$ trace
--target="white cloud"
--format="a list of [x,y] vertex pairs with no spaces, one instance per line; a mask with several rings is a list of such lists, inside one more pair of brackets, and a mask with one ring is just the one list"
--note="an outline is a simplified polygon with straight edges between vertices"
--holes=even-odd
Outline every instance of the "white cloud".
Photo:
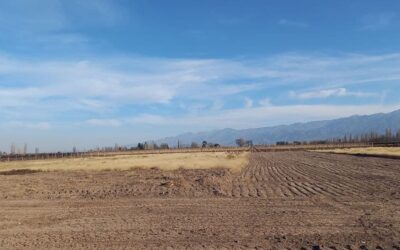
[[265,106],[263,107],[270,106],[271,106],[271,102],[269,98],[266,98],[262,99],[258,102],[260,106]]
[[65,108],[83,110],[91,109],[95,110],[114,109],[123,105],[130,105],[167,104],[175,98],[186,98],[202,100],[206,99],[214,101],[222,97],[260,88],[260,84],[228,84],[230,79],[240,78],[242,74],[247,77],[251,74],[243,71],[252,71],[239,62],[218,60],[187,60],[150,58],[110,59],[106,61],[99,60],[95,64],[92,60],[80,61],[43,61],[39,62],[0,56],[0,75],[18,82],[22,82],[23,87],[18,84],[14,86],[2,87],[6,80],[0,81],[0,97],[3,96],[0,106],[16,107],[29,104],[32,108],[38,105],[47,106],[45,100],[50,98],[68,105],[58,105],[61,109]]
[[98,0],[90,1],[70,0],[66,1],[60,0],[40,0],[34,1],[14,0],[12,1],[0,1],[0,38],[5,41],[8,41],[16,47],[21,47],[25,49],[35,46],[39,46],[44,50],[58,50],[73,45],[75,50],[79,44],[83,46],[89,42],[89,38],[83,35],[82,28],[87,28],[111,26],[118,24],[122,20],[126,18],[126,12],[116,1],[108,0]]
[[[127,122],[133,125],[136,125],[137,123],[152,124],[156,124],[161,125],[166,123],[168,119],[168,118],[157,115],[147,114],[141,114],[141,115],[127,119]],[[172,120],[171,121],[172,123]]]
[[10,121],[2,124],[3,127],[12,128],[24,128],[28,129],[45,130],[51,129],[52,127],[51,123],[47,122],[35,122],[17,121]]
[[0,29],[7,29],[10,31],[15,31],[27,33],[59,31],[66,28],[70,28],[72,23],[79,26],[113,24],[120,20],[124,15],[124,9],[119,6],[115,1],[109,0],[82,1],[78,0],[71,0],[67,1],[59,0],[40,0],[36,1],[14,0],[0,3],[0,13],[2,17],[0,21]]
[[258,107],[224,110],[203,115],[198,115],[194,116],[190,115],[184,116],[163,116],[147,114],[137,117],[129,119],[127,122],[131,124],[149,124],[164,127],[169,126],[189,128],[194,131],[198,130],[222,128],[228,127],[241,129],[252,127],[272,126],[277,125],[318,120],[332,119],[354,115],[365,115],[383,112],[390,112],[400,108],[400,104],[394,105],[290,105]]
[[291,91],[288,95],[293,98],[306,99],[326,98],[331,97],[343,97],[347,96],[358,97],[378,97],[380,96],[374,93],[360,92],[353,92],[349,91],[345,88],[334,88],[332,89],[326,89],[310,91],[303,92],[299,92]]
[[85,121],[85,123],[89,125],[96,126],[114,127],[119,127],[123,124],[118,120],[116,119],[90,119]]
[[[9,113],[14,113],[13,117],[28,116],[33,119],[45,119],[67,111],[80,112],[107,113],[108,118],[125,106],[144,107],[158,105],[168,109],[173,105],[183,104],[188,107],[187,111],[200,103],[204,108],[197,108],[196,114],[221,109],[229,106],[230,96],[239,95],[254,99],[253,94],[272,88],[289,87],[296,90],[291,95],[300,99],[321,98],[332,96],[370,97],[375,94],[361,91],[363,85],[377,82],[383,87],[387,85],[393,87],[400,78],[400,54],[368,55],[345,55],[333,56],[285,54],[264,59],[252,60],[181,59],[169,59],[140,57],[116,58],[88,58],[84,60],[43,60],[39,61],[0,55],[0,111],[4,119],[9,119]],[[257,102],[261,106],[271,106],[270,99]],[[302,89],[315,89],[310,91]],[[352,91],[347,90],[351,86]],[[29,113],[25,112],[29,107]]]
[[253,105],[253,100],[249,98],[245,98],[244,102],[244,106],[247,108],[251,108]]

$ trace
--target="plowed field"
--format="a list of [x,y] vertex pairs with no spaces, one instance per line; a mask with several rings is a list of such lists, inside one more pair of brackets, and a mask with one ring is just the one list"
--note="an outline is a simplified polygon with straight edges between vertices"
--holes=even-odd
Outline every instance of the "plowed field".
[[0,249],[91,249],[141,249],[145,248],[196,249],[246,249],[250,248],[267,249],[400,249],[400,160],[299,151],[286,152],[252,153],[248,165],[239,172],[233,172],[227,169],[181,169],[166,171],[155,168],[118,171],[62,171],[38,172],[31,170],[0,172]]

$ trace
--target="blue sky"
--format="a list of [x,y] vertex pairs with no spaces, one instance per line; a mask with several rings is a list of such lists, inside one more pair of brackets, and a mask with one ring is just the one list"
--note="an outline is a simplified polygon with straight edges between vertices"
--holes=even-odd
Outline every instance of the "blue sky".
[[387,112],[400,108],[400,2],[396,0],[324,1],[311,0],[299,1],[206,1],[148,1],[140,0],[120,1],[96,0],[88,1],[70,0],[0,1],[0,150],[8,151],[12,142],[22,148],[25,142],[31,151],[38,146],[42,151],[69,150],[75,145],[80,149],[115,144],[131,144],[139,141],[183,133],[225,128],[249,128],[381,112]]

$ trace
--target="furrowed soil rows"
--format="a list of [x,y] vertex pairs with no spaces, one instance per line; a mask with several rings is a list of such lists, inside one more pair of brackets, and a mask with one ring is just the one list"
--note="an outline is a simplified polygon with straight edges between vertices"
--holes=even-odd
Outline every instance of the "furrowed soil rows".
[[119,249],[123,248],[204,249],[400,249],[400,160],[370,157],[366,158],[344,155],[300,151],[290,152],[251,152],[248,165],[239,172],[232,172],[227,169],[183,169],[164,171],[156,168],[118,171],[62,171],[42,172],[19,170],[0,175],[0,249]]

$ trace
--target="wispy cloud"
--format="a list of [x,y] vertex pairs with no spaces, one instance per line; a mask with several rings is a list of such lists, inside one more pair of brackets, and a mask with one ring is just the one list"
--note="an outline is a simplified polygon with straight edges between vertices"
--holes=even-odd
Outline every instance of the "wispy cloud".
[[400,54],[394,52],[393,54],[371,55],[355,54],[332,56],[319,55],[285,54],[270,58],[268,67],[268,70],[263,72],[272,78],[274,77],[290,84],[307,82],[307,85],[324,86],[336,87],[356,84],[376,82],[391,82],[400,80],[400,74],[398,70],[400,67]]
[[106,0],[86,1],[72,0],[68,1],[56,0],[25,1],[23,0],[14,0],[12,1],[0,1],[0,8],[0,38],[6,41],[10,41],[14,44],[28,48],[33,45],[37,46],[41,44],[53,48],[58,48],[73,44],[84,44],[88,42],[89,38],[80,31],[84,28],[103,27],[107,27],[115,25],[126,17],[124,9],[120,7],[116,1]]
[[383,13],[372,15],[368,15],[366,16],[361,20],[362,24],[361,30],[367,30],[372,31],[387,28],[391,26],[396,22],[397,16],[395,13],[389,12],[385,12],[387,13]]
[[173,126],[181,128],[191,128],[191,130],[225,128],[228,126],[235,128],[243,128],[269,126],[288,124],[301,121],[303,122],[317,120],[331,119],[354,115],[366,115],[381,112],[389,112],[400,108],[400,104],[395,105],[283,105],[277,106],[273,105],[262,107],[253,107],[234,109],[223,110],[218,112],[194,116],[190,115],[177,117],[145,114],[132,118],[126,121],[127,123],[134,124],[140,123],[161,126]]
[[[300,101],[305,99],[349,96],[358,97],[373,97],[375,92],[365,91],[365,87],[377,84],[392,90],[400,79],[400,54],[368,55],[342,55],[334,56],[283,54],[268,58],[253,60],[187,59],[176,59],[137,57],[88,58],[84,60],[43,60],[39,61],[9,56],[0,56],[0,112],[3,120],[21,119],[32,120],[54,118],[67,113],[71,116],[95,119],[122,114],[117,120],[122,121],[132,109],[138,117],[143,114],[159,115],[160,109],[167,111],[173,116],[177,113],[202,115],[212,112],[227,110],[237,98],[248,97],[243,106],[252,109],[259,93],[267,93],[270,88],[283,87],[294,90],[291,95]],[[86,124],[115,126],[119,124],[114,121],[102,121],[92,120]],[[276,96],[263,96],[267,99],[258,102],[259,106],[270,107]],[[229,123],[230,119],[226,117],[225,123]]]
[[297,21],[285,19],[280,19],[278,22],[279,25],[286,26],[294,27],[299,28],[305,28],[309,27],[309,24],[308,24],[304,22]]
[[293,98],[306,99],[326,98],[333,97],[344,97],[348,96],[355,97],[379,97],[379,94],[375,93],[361,92],[355,92],[349,91],[345,88],[334,88],[330,89],[323,89],[310,91],[300,92],[290,91],[289,96]]
[[267,106],[271,106],[271,100],[268,98],[264,98],[260,100],[259,100],[258,104],[261,106],[265,107]]
[[[212,100],[261,87],[256,84],[229,84],[230,79],[251,76],[251,70],[239,62],[218,60],[188,60],[145,58],[129,58],[109,59],[105,61],[43,61],[39,62],[27,60],[23,60],[7,57],[0,57],[0,74],[3,78],[0,82],[0,94],[1,98],[0,105],[4,107],[15,108],[27,106],[34,107],[38,105],[47,106],[49,101],[65,103],[64,108],[73,108],[80,109],[83,105],[87,109],[102,109],[111,109],[125,105],[169,104],[174,98],[188,98],[202,100],[207,99]],[[8,86],[9,78],[21,83]]]
[[39,130],[47,130],[52,128],[52,124],[49,122],[35,122],[17,121],[7,121],[9,122],[0,123],[1,126],[6,127],[15,128],[13,129],[20,128],[30,129]]
[[88,119],[90,120],[86,120],[85,123],[86,124],[94,126],[98,126],[113,127],[120,127],[122,124],[119,120],[115,119]]
[[249,98],[245,98],[244,102],[244,106],[247,108],[249,108],[253,106],[253,100]]

